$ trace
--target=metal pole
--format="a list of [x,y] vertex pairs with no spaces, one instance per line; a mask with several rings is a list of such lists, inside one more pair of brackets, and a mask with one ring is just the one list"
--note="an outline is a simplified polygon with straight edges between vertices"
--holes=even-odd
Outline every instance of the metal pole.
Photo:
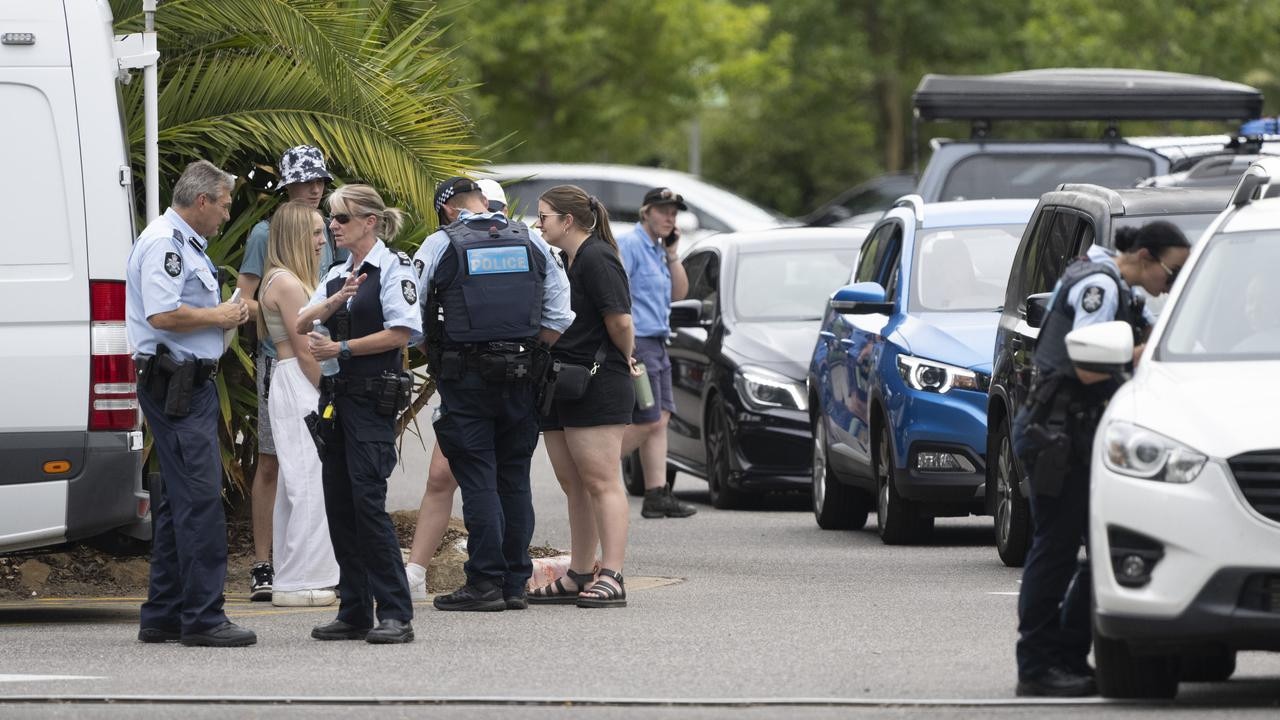
[[697,176],[701,176],[701,144],[700,119],[696,114],[691,121],[689,140],[689,173]]
[[[143,69],[144,79],[144,131],[146,218],[148,223],[159,216],[158,131],[158,60]],[[157,0],[143,0],[144,22],[144,32],[154,37]]]

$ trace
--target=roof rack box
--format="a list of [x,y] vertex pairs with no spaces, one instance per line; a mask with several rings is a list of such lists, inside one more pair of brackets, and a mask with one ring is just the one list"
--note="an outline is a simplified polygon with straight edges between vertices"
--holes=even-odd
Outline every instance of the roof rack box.
[[1253,87],[1205,76],[1157,71],[1104,68],[1059,68],[1021,71],[987,75],[925,75],[912,96],[917,118],[925,120],[1087,120],[1110,121],[1129,119],[1156,120],[1247,120],[1261,116],[1264,95]]

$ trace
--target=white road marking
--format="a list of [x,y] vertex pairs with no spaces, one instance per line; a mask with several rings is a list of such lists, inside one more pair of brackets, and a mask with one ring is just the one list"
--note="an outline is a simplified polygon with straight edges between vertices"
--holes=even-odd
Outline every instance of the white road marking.
[[104,679],[103,677],[95,676],[50,675],[0,674],[0,682],[23,682],[46,681],[77,680],[91,680]]
[[1020,592],[1016,591],[995,591],[986,593],[989,595],[1014,596],[1020,595]]

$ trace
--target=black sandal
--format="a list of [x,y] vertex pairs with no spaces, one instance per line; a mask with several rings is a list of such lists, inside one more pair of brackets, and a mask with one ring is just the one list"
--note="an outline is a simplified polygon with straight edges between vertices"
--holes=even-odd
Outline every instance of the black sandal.
[[[578,598],[578,594],[594,580],[595,576],[593,572],[579,573],[569,569],[565,575],[546,585],[535,589],[528,593],[528,604],[574,604]],[[576,589],[571,590],[566,588],[563,581],[566,576],[576,584]]]
[[[579,595],[576,602],[578,607],[587,608],[600,608],[623,607],[627,606],[625,587],[622,574],[606,568],[601,568],[598,572],[598,578],[583,591],[586,595]],[[609,577],[617,583],[617,587],[603,580],[603,577]]]

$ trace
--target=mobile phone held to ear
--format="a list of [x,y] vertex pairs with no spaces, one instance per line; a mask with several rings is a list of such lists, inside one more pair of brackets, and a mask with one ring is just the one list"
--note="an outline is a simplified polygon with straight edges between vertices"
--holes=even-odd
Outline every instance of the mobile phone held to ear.
[[671,233],[663,238],[664,246],[669,247],[676,243],[680,239],[679,230],[674,228]]

